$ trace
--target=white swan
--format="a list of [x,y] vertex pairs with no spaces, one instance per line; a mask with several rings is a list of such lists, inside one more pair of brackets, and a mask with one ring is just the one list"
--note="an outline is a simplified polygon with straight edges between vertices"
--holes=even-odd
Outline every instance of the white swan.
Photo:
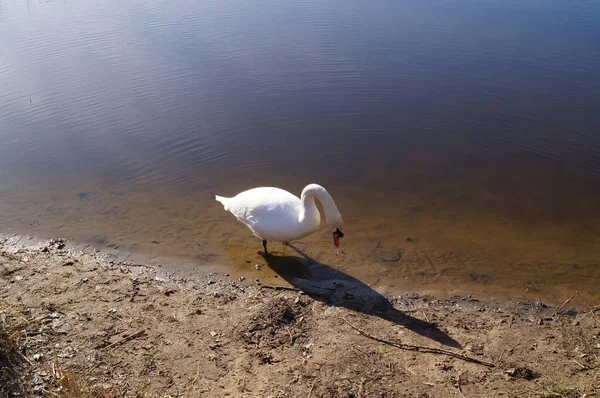
[[315,203],[315,198],[321,202],[324,210],[327,224],[333,234],[334,245],[339,247],[339,239],[345,235],[340,230],[343,226],[342,217],[332,197],[322,186],[315,184],[309,184],[303,190],[300,198],[282,189],[270,187],[259,187],[242,192],[231,198],[227,198],[216,195],[216,200],[222,203],[225,209],[230,212],[250,229],[254,235],[261,239],[264,247],[265,255],[269,254],[267,250],[267,239],[286,243],[290,241],[300,239],[318,230],[320,225],[321,215]]

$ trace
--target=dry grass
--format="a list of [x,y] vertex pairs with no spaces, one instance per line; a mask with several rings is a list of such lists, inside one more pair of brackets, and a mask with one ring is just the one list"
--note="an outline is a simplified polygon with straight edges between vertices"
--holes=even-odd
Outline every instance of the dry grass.
[[49,397],[72,398],[113,398],[122,397],[123,393],[114,387],[107,389],[97,386],[93,386],[87,382],[84,378],[72,372],[63,369],[60,365],[52,364],[48,372],[52,377],[46,388]]
[[20,307],[12,306],[5,302],[0,301],[0,396],[7,396],[16,393],[23,393],[22,373],[27,359],[22,355],[20,351],[22,347],[22,332],[26,327],[26,322],[23,321]]
[[58,363],[46,364],[34,363],[23,354],[27,348],[27,336],[38,327],[39,319],[34,318],[27,309],[17,305],[12,305],[4,301],[0,301],[0,396],[30,396],[35,372],[43,371],[50,376],[38,392],[47,397],[76,398],[108,398],[121,397],[123,392],[113,389],[105,389],[101,387],[93,386],[86,382],[84,378],[64,369]]
[[577,389],[568,387],[560,386],[554,386],[543,392],[541,395],[542,398],[577,398],[581,397],[581,393]]

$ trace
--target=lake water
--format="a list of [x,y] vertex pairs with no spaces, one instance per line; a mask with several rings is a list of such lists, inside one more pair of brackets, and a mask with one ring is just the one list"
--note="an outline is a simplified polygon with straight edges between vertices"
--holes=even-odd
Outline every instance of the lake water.
[[280,279],[271,269],[254,270],[261,244],[213,199],[216,192],[227,197],[254,186],[278,186],[299,194],[306,183],[317,182],[330,191],[347,221],[341,251],[336,253],[327,230],[308,237],[297,245],[313,259],[340,269],[383,291],[429,291],[441,294],[470,293],[484,297],[543,299],[560,303],[577,289],[584,298],[600,300],[600,13],[599,1],[513,0],[442,0],[420,1],[286,0],[228,1],[86,0],[76,1],[0,0],[0,232],[27,233],[44,237],[63,236],[100,246],[113,243],[128,251],[186,260],[184,272],[202,272],[204,265],[222,265],[232,273],[275,283]]

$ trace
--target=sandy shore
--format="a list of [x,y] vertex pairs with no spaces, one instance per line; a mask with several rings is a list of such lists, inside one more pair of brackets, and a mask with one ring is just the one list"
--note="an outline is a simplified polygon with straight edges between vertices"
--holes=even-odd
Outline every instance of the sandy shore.
[[347,274],[331,275],[327,282],[312,283],[301,271],[284,273],[284,264],[273,258],[264,265],[280,273],[283,287],[267,286],[254,280],[240,280],[223,273],[210,272],[191,279],[163,271],[160,267],[109,260],[98,253],[83,253],[68,242],[57,241],[20,244],[8,238],[0,246],[0,396],[207,397],[585,397],[600,395],[600,308],[593,303],[584,303],[576,296],[560,307],[549,307],[540,302],[499,303],[479,301],[466,296],[441,300],[415,294],[386,297]]

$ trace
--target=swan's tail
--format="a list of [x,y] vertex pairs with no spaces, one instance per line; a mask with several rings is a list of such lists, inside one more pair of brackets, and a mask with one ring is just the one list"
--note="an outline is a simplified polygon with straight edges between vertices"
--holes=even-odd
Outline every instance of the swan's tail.
[[221,196],[215,195],[215,199],[223,204],[225,210],[229,211],[228,201],[229,203],[230,198],[223,197]]

